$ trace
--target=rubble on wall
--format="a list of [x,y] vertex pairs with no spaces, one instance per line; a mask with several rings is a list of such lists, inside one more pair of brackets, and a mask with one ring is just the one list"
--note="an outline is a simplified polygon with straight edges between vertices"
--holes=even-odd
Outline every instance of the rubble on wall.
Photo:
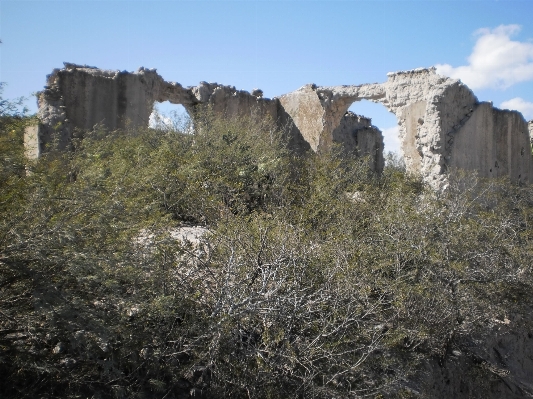
[[[268,117],[275,121],[277,118],[277,101],[262,97],[262,93],[251,94],[246,91],[238,90],[233,86],[226,86],[213,83],[201,82],[198,86],[192,87],[191,90],[195,98],[195,105],[202,104],[210,105],[213,111],[219,114],[227,116],[253,116],[261,118]],[[194,109],[188,108],[189,113],[194,113]]]
[[367,100],[382,104],[397,117],[402,151],[408,171],[420,174],[427,183],[438,189],[446,187],[448,173],[457,168],[477,171],[482,176],[509,176],[513,181],[530,182],[533,178],[533,160],[527,143],[533,132],[532,121],[528,125],[520,113],[513,111],[499,110],[486,103],[479,103],[472,91],[460,81],[438,75],[434,67],[388,73],[385,83],[323,87],[311,84],[274,99],[264,98],[262,90],[254,89],[252,93],[216,83],[201,82],[198,86],[184,88],[180,84],[166,81],[153,69],[141,68],[135,72],[109,71],[91,67],[65,63],[65,67],[53,71],[44,90],[39,94],[39,116],[41,121],[36,139],[31,144],[36,155],[51,148],[67,149],[77,131],[92,129],[95,124],[102,124],[111,130],[131,126],[147,126],[154,103],[166,101],[182,105],[193,118],[200,105],[208,105],[217,113],[228,117],[245,115],[270,118],[287,131],[289,144],[295,151],[326,151],[335,143],[340,143],[355,155],[371,155],[376,172],[382,169],[383,138],[380,130],[372,126],[356,127],[362,120],[346,112],[355,101]]

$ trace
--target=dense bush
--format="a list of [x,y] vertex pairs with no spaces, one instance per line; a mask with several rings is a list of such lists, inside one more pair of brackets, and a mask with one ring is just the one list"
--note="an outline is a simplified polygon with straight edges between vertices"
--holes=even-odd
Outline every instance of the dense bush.
[[[254,122],[246,118],[223,120],[206,113],[195,119],[194,133],[152,129],[120,132],[90,131],[71,153],[49,153],[37,162],[28,162],[10,137],[20,137],[22,124],[2,123],[2,183],[0,247],[0,397],[176,398],[191,395],[210,397],[409,397],[412,383],[429,359],[445,360],[456,347],[469,354],[472,340],[483,340],[495,322],[513,313],[524,314],[531,305],[532,193],[530,187],[516,187],[502,181],[483,182],[471,175],[457,176],[445,193],[428,191],[421,182],[390,161],[381,177],[370,172],[363,160],[346,159],[334,151],[328,154],[297,156],[286,149],[282,134],[267,121]],[[174,239],[172,233],[191,224],[208,228],[200,243]]]

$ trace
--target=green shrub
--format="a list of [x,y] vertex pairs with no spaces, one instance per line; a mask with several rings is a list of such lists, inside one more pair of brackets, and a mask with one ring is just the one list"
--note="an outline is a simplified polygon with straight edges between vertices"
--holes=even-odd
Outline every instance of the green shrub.
[[[489,336],[495,319],[502,320],[509,314],[526,315],[531,304],[532,227],[532,193],[529,187],[515,187],[504,181],[483,182],[471,175],[457,176],[444,194],[427,190],[418,177],[407,175],[398,163],[389,163],[381,177],[370,172],[363,160],[347,159],[337,152],[297,156],[288,151],[279,132],[269,123],[240,118],[225,121],[206,112],[195,119],[195,133],[152,129],[121,132],[89,131],[71,153],[50,153],[31,166],[32,173],[3,168],[3,183],[11,191],[2,191],[0,259],[0,371],[4,377],[0,385],[1,397],[176,397],[193,393],[207,397],[406,397],[430,360],[445,363],[454,347],[470,355],[471,343]],[[176,230],[191,225],[206,227],[209,232],[198,243],[175,239]],[[27,168],[20,146],[2,147],[4,166],[12,153]],[[473,365],[472,375],[479,374],[479,397],[483,397],[483,379],[491,372]]]

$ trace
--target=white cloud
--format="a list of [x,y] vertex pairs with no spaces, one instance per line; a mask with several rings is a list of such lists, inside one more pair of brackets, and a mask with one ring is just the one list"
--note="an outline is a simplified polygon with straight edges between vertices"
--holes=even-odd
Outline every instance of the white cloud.
[[382,131],[384,138],[384,146],[385,144],[384,152],[393,152],[400,153],[399,126],[395,126],[383,129]]
[[533,102],[529,102],[519,97],[517,97],[501,103],[500,108],[505,109],[516,110],[522,113],[525,119],[529,120],[533,119]]
[[154,110],[151,114],[149,118],[149,127],[155,129],[163,129],[163,130],[172,128],[173,126],[173,122],[171,118],[165,115],[160,113],[156,110]]
[[510,37],[520,31],[521,27],[517,25],[501,25],[494,29],[483,28],[474,33],[478,38],[471,54],[468,58],[468,65],[456,67],[446,64],[435,65],[439,74],[459,79],[473,89],[490,88],[505,89],[517,83],[526,81],[533,80],[533,43],[514,41]]

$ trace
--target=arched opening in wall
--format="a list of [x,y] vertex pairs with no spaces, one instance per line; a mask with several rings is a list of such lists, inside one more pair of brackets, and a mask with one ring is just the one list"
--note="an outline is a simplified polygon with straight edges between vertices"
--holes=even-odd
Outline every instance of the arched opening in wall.
[[161,103],[157,102],[155,103],[149,121],[149,127],[155,129],[167,131],[174,131],[186,133],[192,133],[192,124],[190,116],[184,106],[180,104],[174,104],[166,101]]
[[[357,125],[363,128],[365,124],[377,127],[383,134],[384,147],[383,154],[386,159],[395,159],[402,163],[402,153],[400,145],[399,132],[399,128],[396,116],[390,112],[381,104],[366,100],[361,100],[353,103],[350,107],[348,111],[359,116]],[[361,118],[363,115],[365,118]]]

